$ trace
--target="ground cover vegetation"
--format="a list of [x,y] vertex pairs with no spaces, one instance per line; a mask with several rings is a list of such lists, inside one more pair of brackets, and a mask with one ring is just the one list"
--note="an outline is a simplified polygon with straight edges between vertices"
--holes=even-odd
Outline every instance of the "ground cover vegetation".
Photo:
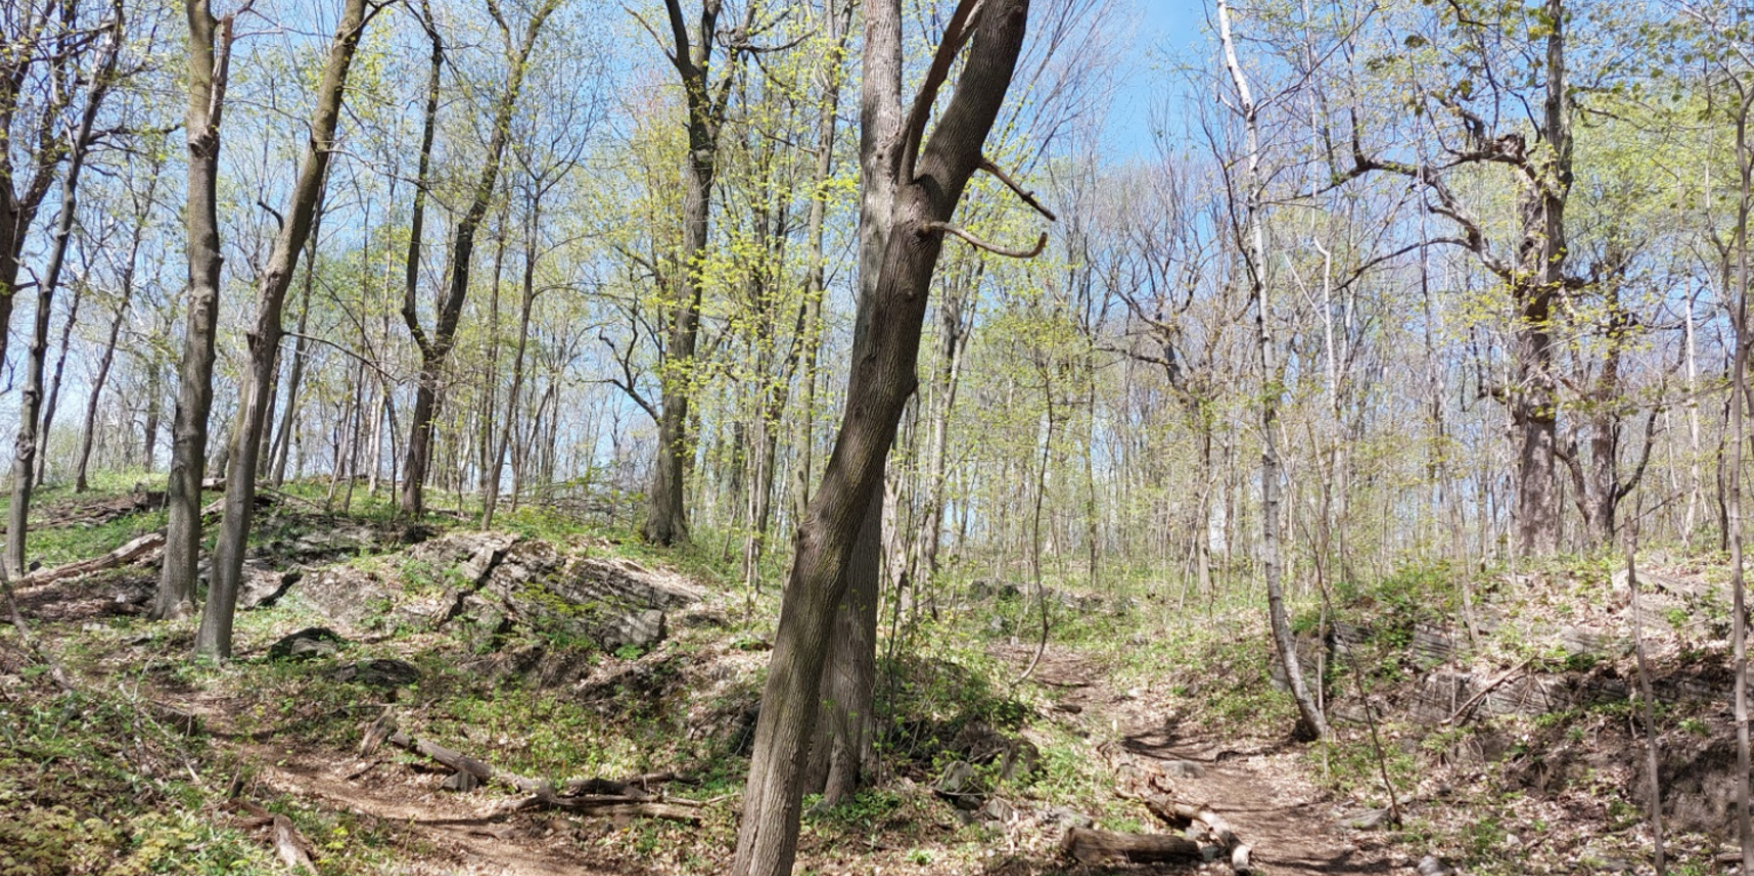
[[0,13],[0,420],[13,439],[0,567],[0,873],[1076,873],[1216,870],[1269,873],[1753,872],[1744,572],[1754,40],[1747,8],[1719,0],[1151,3],[1123,0],[188,0],[18,0]]

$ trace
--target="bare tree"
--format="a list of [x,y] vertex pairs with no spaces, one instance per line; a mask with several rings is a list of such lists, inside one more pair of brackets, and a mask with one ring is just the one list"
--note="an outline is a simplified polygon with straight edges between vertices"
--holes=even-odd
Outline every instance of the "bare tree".
[[[484,163],[477,175],[466,211],[455,227],[451,246],[448,289],[440,304],[431,336],[421,326],[416,299],[416,287],[419,226],[415,224],[408,266],[409,280],[401,314],[420,352],[421,365],[410,422],[404,476],[399,499],[402,513],[417,516],[424,512],[424,487],[432,456],[434,421],[438,406],[440,373],[451,351],[467,295],[476,237],[496,190],[528,66],[545,23],[560,4],[560,0],[544,0],[534,11],[517,38],[496,0],[487,0],[488,8],[501,35],[507,68],[505,82],[495,99]],[[429,94],[423,141],[421,180],[416,189],[417,206],[422,200],[438,91],[435,84]],[[442,49],[435,31],[432,32],[435,83]]]
[[1243,216],[1233,220],[1242,243],[1243,261],[1255,314],[1256,340],[1260,371],[1260,397],[1262,524],[1261,564],[1265,580],[1272,637],[1305,730],[1319,739],[1328,736],[1327,724],[1306,685],[1289,622],[1282,581],[1281,491],[1283,478],[1278,445],[1278,410],[1283,392],[1283,377],[1271,328],[1261,170],[1260,109],[1241,66],[1232,33],[1229,8],[1225,0],[1218,0],[1217,13],[1225,65],[1238,98],[1234,109],[1242,118],[1246,140],[1245,169],[1242,186]]

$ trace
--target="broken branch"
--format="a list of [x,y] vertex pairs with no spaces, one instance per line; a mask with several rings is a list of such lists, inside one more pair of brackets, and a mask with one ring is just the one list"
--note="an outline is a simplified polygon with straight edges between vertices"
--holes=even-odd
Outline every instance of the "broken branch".
[[946,222],[932,221],[922,225],[922,233],[947,233],[957,237],[974,247],[1003,257],[1023,259],[1033,258],[1044,250],[1049,236],[1045,233],[1041,234],[1033,248],[1027,250],[1003,248],[985,241],[965,230]]
[[1024,189],[1016,181],[983,154],[977,167],[998,179],[1015,193],[1028,205],[1040,213],[1051,222],[1057,221],[1057,216],[1037,200],[1033,193]]

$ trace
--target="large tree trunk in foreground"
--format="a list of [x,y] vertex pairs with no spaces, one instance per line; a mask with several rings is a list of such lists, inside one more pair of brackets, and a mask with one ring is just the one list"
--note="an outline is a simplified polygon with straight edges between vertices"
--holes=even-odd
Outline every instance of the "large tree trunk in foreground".
[[[837,609],[828,663],[820,683],[821,710],[802,784],[806,792],[823,794],[823,805],[832,807],[853,794],[872,747],[877,615],[882,575],[883,478],[880,466],[877,489],[868,505],[846,567],[846,590]],[[885,251],[891,236],[896,184],[894,150],[872,146],[897,142],[902,132],[899,20],[867,15],[866,24],[865,92],[861,112],[861,185],[859,233],[859,295],[854,337],[855,350],[862,345],[869,330],[869,304],[877,293]],[[832,137],[832,128],[825,124],[824,135]],[[799,516],[800,527],[807,511]]]
[[832,641],[819,687],[820,717],[810,748],[802,788],[806,793],[821,793],[823,807],[832,807],[851,797],[857,789],[863,768],[872,759],[875,727],[873,709],[876,674],[876,638],[881,579],[882,489],[875,491],[857,535],[846,570],[846,588],[833,621]]
[[[789,876],[795,856],[804,765],[798,755],[811,741],[820,708],[818,696],[831,628],[848,584],[848,560],[881,485],[883,466],[904,406],[917,384],[916,365],[930,283],[950,217],[971,175],[982,161],[981,149],[1007,92],[1026,29],[1029,0],[997,0],[985,6],[976,25],[968,27],[969,13],[978,0],[963,0],[953,18],[902,136],[878,140],[867,135],[861,151],[882,153],[897,189],[876,293],[860,304],[845,413],[823,480],[797,535],[793,569],[786,587],[745,790],[733,876]],[[866,105],[897,98],[876,93],[896,76],[882,67],[900,60],[887,38],[899,42],[900,0],[868,0],[865,10],[867,28]],[[974,42],[956,88],[929,141],[919,145],[932,102],[957,53],[972,35]]]
[[174,418],[172,456],[166,494],[167,536],[159,586],[152,616],[160,619],[176,617],[192,611],[201,536],[201,492],[205,470],[221,266],[216,201],[221,122],[232,37],[232,17],[214,18],[210,0],[188,0],[189,46],[189,104],[185,125],[189,157],[185,215],[188,261],[188,320],[179,372],[179,394]]
[[1546,143],[1545,159],[1532,162],[1539,175],[1525,181],[1519,199],[1522,227],[1518,276],[1524,279],[1513,286],[1518,321],[1512,343],[1514,379],[1509,405],[1518,448],[1516,511],[1516,547],[1520,556],[1548,556],[1559,548],[1560,508],[1556,481],[1557,395],[1553,364],[1552,306],[1564,283],[1567,246],[1564,218],[1572,176],[1571,98],[1567,92],[1565,57],[1566,12],[1562,0],[1545,0],[1545,18],[1551,28],[1546,39],[1546,80],[1540,136]]
[[263,437],[277,373],[284,304],[301,253],[315,225],[351,62],[365,23],[366,0],[345,0],[340,21],[331,42],[311,122],[311,131],[282,228],[259,283],[255,323],[248,335],[248,369],[232,439],[226,478],[224,515],[208,593],[195,643],[196,654],[226,659],[231,653],[232,625],[253,513]]

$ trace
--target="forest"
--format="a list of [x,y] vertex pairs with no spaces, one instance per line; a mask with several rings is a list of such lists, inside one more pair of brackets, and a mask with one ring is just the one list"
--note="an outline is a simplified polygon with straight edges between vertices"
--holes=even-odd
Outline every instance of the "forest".
[[1754,210],[1754,5],[1731,0],[7,0],[0,8],[0,433],[10,437],[0,589],[0,876],[148,874],[1277,874],[1754,873],[1744,519],[1750,476],[1750,222]]

